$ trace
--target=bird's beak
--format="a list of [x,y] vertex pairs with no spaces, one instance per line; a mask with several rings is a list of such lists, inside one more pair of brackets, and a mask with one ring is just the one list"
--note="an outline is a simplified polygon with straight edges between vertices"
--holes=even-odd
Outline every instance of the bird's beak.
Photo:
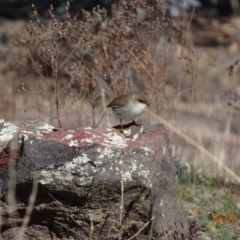
[[148,101],[144,101],[146,102],[142,102],[146,104],[146,106],[150,106],[149,102]]

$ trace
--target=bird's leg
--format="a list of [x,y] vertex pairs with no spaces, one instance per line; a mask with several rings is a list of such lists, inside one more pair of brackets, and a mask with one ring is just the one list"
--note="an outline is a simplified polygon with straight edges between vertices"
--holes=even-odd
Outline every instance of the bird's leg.
[[137,127],[141,126],[141,123],[134,120],[134,119],[130,119],[133,121],[133,125],[134,123]]
[[120,132],[123,133],[123,130],[122,119],[120,119],[120,124],[121,128]]
[[124,137],[125,136],[127,138],[131,137],[129,136],[124,133],[124,129],[122,123],[122,119],[120,119],[120,124],[121,126],[120,133],[122,133]]

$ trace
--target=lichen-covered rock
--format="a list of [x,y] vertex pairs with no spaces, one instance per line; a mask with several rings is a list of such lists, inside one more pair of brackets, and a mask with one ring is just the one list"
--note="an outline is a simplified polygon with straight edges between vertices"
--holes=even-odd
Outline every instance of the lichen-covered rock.
[[[1,223],[2,235],[17,232],[12,222],[17,221],[17,225],[21,224],[24,213],[23,209],[27,207],[29,197],[31,193],[33,179],[38,189],[35,204],[32,211],[29,225],[24,236],[28,236],[28,231],[33,231],[34,225],[37,229],[41,226],[47,227],[52,234],[60,239],[64,238],[87,239],[91,237],[95,239],[120,239],[126,239],[132,236],[142,228],[148,222],[140,235],[148,235],[156,237],[163,236],[170,231],[175,234],[180,234],[184,235],[187,229],[187,223],[186,218],[177,200],[176,191],[176,174],[166,129],[160,124],[152,126],[144,122],[141,127],[131,126],[125,130],[125,136],[116,129],[98,129],[84,128],[72,131],[53,131],[53,127],[26,126],[12,125],[11,135],[5,136],[6,142],[0,156],[1,192],[3,213],[8,206],[4,198],[10,190],[16,187],[15,196],[17,204],[15,214],[4,217]],[[1,138],[7,132],[2,123]],[[9,123],[5,123],[5,127],[10,127]],[[17,145],[10,142],[17,141]]]

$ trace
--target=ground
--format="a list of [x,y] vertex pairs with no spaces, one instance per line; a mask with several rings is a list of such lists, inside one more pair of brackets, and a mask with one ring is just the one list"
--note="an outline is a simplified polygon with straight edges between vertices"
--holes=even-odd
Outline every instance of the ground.
[[190,221],[196,221],[199,228],[203,235],[211,238],[212,239],[219,239],[224,240],[239,239],[240,233],[240,192],[238,184],[224,183],[224,179],[217,179],[211,178],[201,175],[196,175],[192,174],[183,176],[185,174],[179,173],[179,198],[182,203],[188,218]]

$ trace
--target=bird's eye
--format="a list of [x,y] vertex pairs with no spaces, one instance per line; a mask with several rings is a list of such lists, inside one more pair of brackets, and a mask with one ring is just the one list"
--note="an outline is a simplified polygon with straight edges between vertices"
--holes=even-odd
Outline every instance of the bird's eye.
[[147,106],[151,106],[150,105],[147,100],[138,99],[139,102],[147,105]]

